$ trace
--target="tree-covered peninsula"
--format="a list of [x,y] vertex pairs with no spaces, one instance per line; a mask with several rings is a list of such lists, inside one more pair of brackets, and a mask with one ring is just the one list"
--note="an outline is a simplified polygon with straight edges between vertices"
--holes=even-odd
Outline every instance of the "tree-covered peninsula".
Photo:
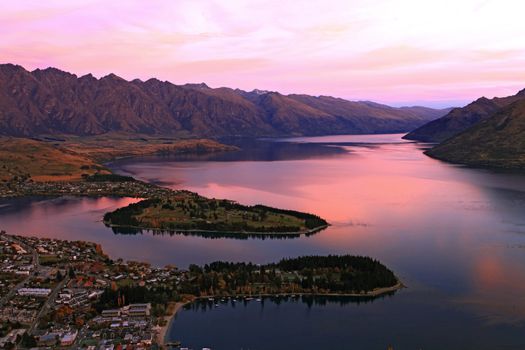
[[402,288],[402,284],[396,277],[393,272],[380,262],[369,257],[346,255],[330,255],[326,256],[306,256],[289,259],[284,259],[276,263],[258,265],[251,263],[237,263],[218,261],[203,266],[191,265],[179,282],[176,288],[162,288],[157,290],[146,287],[128,286],[117,291],[108,289],[102,299],[103,303],[115,300],[118,293],[125,296],[131,302],[141,302],[152,301],[166,304],[168,300],[177,300],[182,296],[203,297],[249,297],[287,295],[346,296],[377,296],[395,291]]
[[261,205],[249,206],[242,205],[233,201],[221,199],[208,199],[197,194],[185,191],[179,191],[165,196],[147,199],[116,210],[104,215],[104,222],[107,226],[173,231],[206,231],[240,233],[278,233],[285,234],[312,233],[325,227],[329,224],[323,219],[315,215],[296,211],[279,209]]
[[328,256],[306,256],[282,260],[277,263],[262,265],[256,265],[249,263],[239,263],[217,262],[205,265],[202,269],[194,265],[190,266],[190,272],[193,279],[191,284],[182,285],[181,289],[185,292],[196,295],[262,295],[285,294],[350,295],[366,295],[381,294],[400,287],[399,281],[392,271],[378,261],[368,257],[345,255],[330,255]]

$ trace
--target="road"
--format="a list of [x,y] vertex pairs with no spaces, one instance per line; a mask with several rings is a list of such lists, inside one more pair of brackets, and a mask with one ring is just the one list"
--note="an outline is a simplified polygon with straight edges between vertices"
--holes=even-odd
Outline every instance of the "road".
[[28,251],[28,252],[32,252],[32,260],[33,270],[28,277],[23,280],[14,286],[4,297],[0,299],[0,307],[3,307],[7,301],[11,299],[15,295],[16,291],[24,286],[26,282],[27,282],[39,271],[40,267],[38,254],[36,250],[20,241],[12,237],[4,235],[1,235],[1,238],[9,242],[18,244]]
[[[21,288],[33,277],[39,273],[41,268],[38,252],[32,247],[27,245],[13,237],[5,235],[1,235],[2,238],[10,242],[18,244],[28,251],[32,253],[32,260],[33,270],[31,274],[12,288],[0,301],[0,306],[2,306],[16,294],[17,290]],[[28,330],[28,334],[32,334],[40,319],[51,307],[59,292],[69,280],[67,276],[56,285],[48,297],[30,326]]]
[[44,304],[39,311],[29,328],[28,331],[29,334],[33,334],[34,331],[36,326],[37,326],[40,319],[46,312],[50,310],[58,294],[63,287],[65,285],[66,285],[70,278],[66,277],[64,279],[57,284],[49,295],[47,299]]

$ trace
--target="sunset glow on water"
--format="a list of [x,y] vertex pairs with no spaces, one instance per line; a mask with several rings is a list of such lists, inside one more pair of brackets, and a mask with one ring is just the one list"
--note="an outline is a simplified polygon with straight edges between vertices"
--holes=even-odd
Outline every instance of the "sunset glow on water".
[[[463,333],[482,349],[491,349],[503,333],[510,344],[518,344],[525,329],[525,262],[524,245],[525,179],[520,175],[459,167],[431,159],[422,154],[421,145],[400,140],[400,135],[364,138],[353,136],[296,140],[302,142],[317,142],[320,147],[343,147],[347,152],[297,157],[287,153],[287,142],[276,142],[264,161],[258,161],[249,155],[214,156],[206,161],[179,161],[168,158],[149,158],[121,161],[110,165],[116,170],[136,177],[194,191],[209,197],[234,199],[245,204],[259,203],[315,213],[332,223],[328,229],[309,237],[282,239],[257,238],[237,239],[227,238],[211,239],[197,236],[140,234],[136,235],[115,234],[100,222],[103,213],[135,201],[131,199],[90,199],[10,200],[0,210],[2,228],[15,233],[97,241],[111,256],[135,260],[146,260],[158,265],[171,263],[184,267],[191,263],[203,263],[219,260],[269,262],[290,256],[345,253],[373,256],[389,266],[408,287],[391,297],[368,304],[329,307],[305,320],[301,327],[320,321],[326,312],[330,320],[344,317],[344,326],[355,330],[349,333],[356,344],[369,344],[373,338],[352,315],[358,311],[368,320],[367,327],[378,327],[385,336],[407,346],[427,344],[436,336],[451,349],[462,349],[457,333],[445,331],[450,327],[461,327]],[[225,318],[239,320],[227,327],[247,327],[239,344],[253,344],[250,339],[257,339],[251,329],[259,324],[252,314],[254,307],[246,308],[246,318],[240,317],[241,308],[231,309],[226,306],[203,313],[185,310],[174,323],[173,339],[200,339],[195,344],[205,346],[208,340],[225,348],[237,342],[221,343],[223,328],[204,334],[193,330],[197,324]],[[279,314],[268,303],[262,316],[265,322],[274,323]],[[302,313],[306,304],[283,304],[293,313]],[[314,335],[303,338],[305,343],[322,344]],[[286,342],[276,344],[267,339],[265,343],[277,349],[286,347]],[[347,333],[331,322],[334,336]],[[412,326],[417,336],[400,335]],[[289,332],[298,336],[299,328],[290,327]],[[282,160],[285,155],[294,160]],[[372,315],[380,315],[381,321]]]

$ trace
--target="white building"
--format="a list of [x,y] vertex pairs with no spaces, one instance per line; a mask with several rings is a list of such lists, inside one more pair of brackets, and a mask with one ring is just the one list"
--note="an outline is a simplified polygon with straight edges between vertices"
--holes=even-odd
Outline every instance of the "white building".
[[51,292],[51,289],[45,288],[21,288],[17,291],[19,295],[24,296],[47,297]]

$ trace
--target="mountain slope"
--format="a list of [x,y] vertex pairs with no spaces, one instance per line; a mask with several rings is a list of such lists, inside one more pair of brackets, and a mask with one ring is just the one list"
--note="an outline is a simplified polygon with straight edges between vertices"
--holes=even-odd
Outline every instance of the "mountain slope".
[[407,107],[395,108],[385,105],[367,101],[362,101],[356,102],[328,96],[321,96],[317,97],[306,95],[289,95],[290,98],[329,114],[337,117],[343,126],[354,128],[359,133],[377,133],[402,132],[418,124],[423,120],[432,120],[441,117],[447,113],[450,109],[434,109],[423,107]]
[[90,74],[81,77],[52,68],[30,72],[19,66],[4,63],[0,68],[0,135],[17,136],[34,136],[54,134],[79,135],[97,135],[114,132],[193,137],[258,136],[323,135],[327,134],[404,132],[415,128],[446,113],[446,111],[415,107],[395,108],[370,102],[353,102],[331,97],[316,97],[304,95],[283,95],[278,93],[255,90],[251,92],[226,88],[211,89],[204,84],[188,84],[181,86],[155,79],[127,81],[113,74],[97,79]]
[[501,109],[517,101],[525,98],[525,90],[521,90],[517,95],[500,98],[489,99],[482,97],[466,106],[462,108],[456,108],[446,115],[440,118],[426,124],[405,135],[405,139],[427,142],[442,142],[458,134],[483,120],[488,118]]
[[482,166],[525,169],[525,99],[521,99],[502,109],[493,116],[481,122],[467,130],[435,147],[426,153],[430,156],[452,162],[476,166]]

